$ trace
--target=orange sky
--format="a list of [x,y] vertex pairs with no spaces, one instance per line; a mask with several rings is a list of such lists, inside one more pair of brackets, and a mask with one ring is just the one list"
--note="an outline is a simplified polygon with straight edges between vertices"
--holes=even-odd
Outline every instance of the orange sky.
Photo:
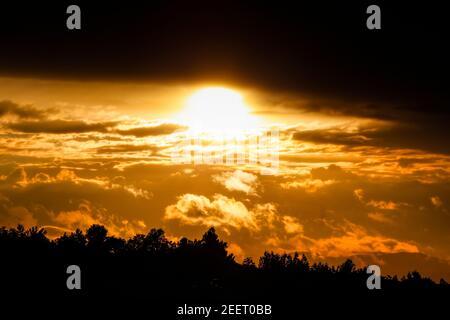
[[[137,232],[146,232],[152,227],[163,227],[170,237],[199,236],[210,226],[215,226],[239,259],[248,256],[256,257],[266,250],[308,252],[319,259],[364,254],[410,252],[450,260],[450,217],[448,200],[450,193],[450,156],[390,140],[403,125],[391,120],[338,114],[307,108],[312,103],[333,104],[337,101],[325,101],[307,96],[275,93],[230,84],[196,83],[185,85],[178,83],[85,82],[15,78],[0,78],[0,221],[2,225],[46,226],[52,235],[97,223],[105,224],[112,234],[128,237]],[[262,175],[258,167],[242,165],[173,164],[170,153],[190,129],[192,123],[182,123],[182,114],[188,110],[190,97],[197,92],[212,85],[227,88],[241,97],[244,107],[223,112],[223,106],[204,115],[207,109],[200,109],[189,115],[213,125],[237,123],[243,131],[249,122],[241,120],[248,115],[262,126],[276,125],[280,132],[279,167],[275,175]],[[214,96],[205,103],[212,108],[224,102]]]

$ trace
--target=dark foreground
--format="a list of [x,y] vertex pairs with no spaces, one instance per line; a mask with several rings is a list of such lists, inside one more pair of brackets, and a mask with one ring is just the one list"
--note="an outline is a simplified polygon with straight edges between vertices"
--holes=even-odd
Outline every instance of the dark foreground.
[[[248,258],[240,265],[226,250],[227,244],[220,240],[213,229],[208,230],[200,240],[182,239],[175,243],[167,240],[162,230],[152,230],[146,235],[138,235],[128,240],[108,236],[106,229],[101,226],[93,226],[85,233],[78,231],[51,241],[47,238],[44,230],[35,228],[26,230],[20,226],[12,229],[0,228],[0,254],[1,302],[3,310],[9,309],[20,310],[21,315],[37,312],[48,318],[61,318],[65,315],[97,315],[101,317],[160,319],[299,319],[311,314],[318,317],[329,316],[344,316],[360,318],[370,315],[396,314],[402,317],[424,311],[428,313],[446,311],[450,295],[450,286],[444,281],[437,283],[414,272],[401,279],[394,277],[382,277],[380,290],[369,290],[366,283],[369,276],[364,268],[358,270],[350,260],[337,267],[320,264],[310,264],[305,256],[293,255],[280,255],[266,252],[256,264]],[[78,279],[75,273],[69,266],[79,266]]]

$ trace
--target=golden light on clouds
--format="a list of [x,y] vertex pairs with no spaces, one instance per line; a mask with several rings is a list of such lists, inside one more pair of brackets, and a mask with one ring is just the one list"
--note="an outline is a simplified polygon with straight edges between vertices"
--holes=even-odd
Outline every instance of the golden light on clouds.
[[[11,226],[18,224],[46,226],[54,234],[95,223],[104,224],[113,234],[128,236],[152,227],[163,227],[171,237],[197,237],[213,225],[241,257],[262,255],[263,250],[307,252],[325,258],[360,254],[418,252],[450,260],[447,228],[450,167],[450,156],[406,145],[410,140],[395,121],[308,109],[308,98],[276,94],[233,84],[213,85],[206,83],[177,84],[82,82],[56,80],[0,79],[0,142],[0,223]],[[274,128],[279,128],[279,166],[275,175],[264,175],[260,169],[273,166],[260,161],[261,152],[251,158],[259,163],[251,163],[249,155],[259,146],[254,138]],[[173,162],[172,154],[189,149],[190,162]]]

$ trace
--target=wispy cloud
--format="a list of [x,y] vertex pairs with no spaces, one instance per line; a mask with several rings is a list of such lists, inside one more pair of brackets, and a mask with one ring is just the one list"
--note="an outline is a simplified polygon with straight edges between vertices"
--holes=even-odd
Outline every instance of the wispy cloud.
[[96,132],[100,132],[105,133],[111,128],[117,125],[117,122],[105,122],[89,123],[84,121],[78,120],[43,120],[39,121],[26,121],[9,123],[4,126],[15,131],[26,133],[39,133],[58,134],[77,133]]
[[9,115],[14,116],[20,119],[42,119],[47,116],[50,110],[44,110],[38,109],[30,105],[20,105],[16,103],[9,100],[0,101],[0,118]]
[[153,136],[165,135],[173,133],[177,131],[186,130],[188,127],[171,123],[162,123],[162,124],[150,126],[130,128],[131,129],[121,130],[118,129],[114,131],[121,135],[140,137]]

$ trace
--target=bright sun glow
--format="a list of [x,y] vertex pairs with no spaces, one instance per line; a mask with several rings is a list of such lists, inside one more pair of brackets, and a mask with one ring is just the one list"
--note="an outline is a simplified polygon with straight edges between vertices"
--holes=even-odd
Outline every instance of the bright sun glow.
[[192,130],[204,132],[231,132],[235,133],[254,129],[256,125],[256,119],[249,114],[249,108],[244,102],[243,97],[237,92],[233,90],[221,87],[208,87],[197,91],[187,99],[185,110],[181,113],[181,120],[189,125]]

